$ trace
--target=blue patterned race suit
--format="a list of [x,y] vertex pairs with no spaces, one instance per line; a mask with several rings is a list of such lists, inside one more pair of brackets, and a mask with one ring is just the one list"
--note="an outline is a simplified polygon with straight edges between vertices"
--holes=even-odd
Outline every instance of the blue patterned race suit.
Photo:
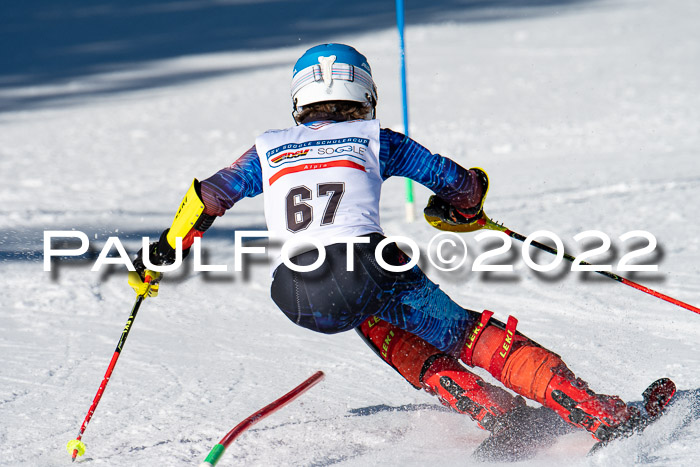
[[[346,271],[346,244],[334,244],[326,247],[327,260],[318,271],[302,273],[292,271],[283,264],[276,269],[271,291],[273,300],[290,319],[300,326],[324,333],[342,332],[359,326],[369,316],[374,315],[416,335],[443,351],[457,355],[469,331],[479,318],[479,313],[464,309],[453,301],[417,267],[401,273],[393,273],[380,268],[374,257],[374,249],[383,236],[378,233],[369,235],[371,244],[355,244],[354,249],[355,264],[360,266],[353,272]],[[408,137],[388,129],[381,129],[379,136],[380,145],[379,160],[382,180],[395,176],[407,177],[427,187],[454,206],[469,208],[480,203],[483,189],[475,174],[447,158],[432,153]],[[207,214],[220,216],[242,198],[257,196],[263,192],[262,170],[255,145],[229,167],[223,169],[201,183],[201,192]],[[391,264],[405,264],[408,260],[394,243],[384,249],[385,261]],[[292,261],[299,265],[312,264],[316,258],[316,251],[294,257]],[[347,126],[353,122],[340,123]]]

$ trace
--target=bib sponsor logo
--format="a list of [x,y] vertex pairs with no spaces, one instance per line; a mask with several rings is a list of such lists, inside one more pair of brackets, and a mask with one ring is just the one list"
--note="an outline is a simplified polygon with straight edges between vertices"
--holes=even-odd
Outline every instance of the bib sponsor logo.
[[355,137],[342,138],[308,141],[300,143],[287,143],[267,151],[265,155],[270,165],[274,167],[285,163],[299,157],[307,156],[310,151],[314,151],[312,155],[316,154],[325,156],[331,154],[353,154],[363,155],[369,144],[369,140],[365,138]]
[[366,155],[368,150],[369,140],[365,138],[354,137],[309,141],[301,143],[288,143],[277,147],[266,152],[267,161],[273,172],[268,181],[270,185],[283,176],[304,171],[338,167],[350,168],[365,171]]
[[322,147],[317,149],[318,155],[343,154],[350,154],[365,155],[366,147],[359,145],[344,145],[339,147]]
[[301,150],[290,152],[286,152],[276,156],[270,159],[270,164],[277,164],[289,159],[293,159],[305,156],[309,153],[310,149]]

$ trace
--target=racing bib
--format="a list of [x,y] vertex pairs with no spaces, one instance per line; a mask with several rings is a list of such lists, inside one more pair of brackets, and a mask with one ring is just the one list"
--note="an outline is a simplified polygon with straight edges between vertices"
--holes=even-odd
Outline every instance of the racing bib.
[[338,237],[352,237],[375,232],[382,233],[379,217],[379,200],[382,180],[379,161],[379,120],[359,121],[346,122],[318,122],[308,126],[302,125],[283,130],[268,131],[256,139],[256,150],[261,162],[266,222],[272,238],[284,242],[296,235],[313,236],[325,245],[339,242]]

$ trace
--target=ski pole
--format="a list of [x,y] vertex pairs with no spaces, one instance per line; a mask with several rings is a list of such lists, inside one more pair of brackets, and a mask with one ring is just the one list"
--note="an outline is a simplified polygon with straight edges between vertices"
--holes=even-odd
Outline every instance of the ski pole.
[[321,370],[317,372],[286,394],[248,417],[237,425],[222,438],[211,450],[205,460],[201,463],[199,467],[211,467],[215,466],[225,451],[233,441],[249,428],[264,418],[280,409],[288,404],[319,382],[324,378],[324,374]]
[[[596,270],[595,272],[621,283],[668,302],[696,313],[700,315],[700,309],[694,306],[674,298],[661,293],[621,276],[608,271]],[[502,232],[514,239],[524,242],[526,237],[504,226],[493,221],[484,214],[482,218],[476,222],[484,228]],[[530,242],[534,247],[552,254],[557,255],[558,251],[556,249],[536,241]],[[563,257],[573,263],[577,258],[563,251]],[[581,260],[580,265],[590,265],[592,264]]]
[[68,452],[72,452],[73,463],[78,455],[82,456],[85,452],[86,446],[81,440],[82,436],[96,409],[105,390],[129,333],[136,316],[141,305],[150,290],[152,277],[147,275],[144,280],[148,286],[142,295],[139,294],[134,304],[129,317],[123,330],[106,372],[85,418],[80,428],[77,438],[68,442],[67,447]]

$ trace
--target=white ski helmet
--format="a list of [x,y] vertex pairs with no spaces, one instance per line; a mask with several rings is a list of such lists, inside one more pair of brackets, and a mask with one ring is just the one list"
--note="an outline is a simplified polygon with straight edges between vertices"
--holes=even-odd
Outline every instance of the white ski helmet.
[[295,113],[302,107],[313,103],[329,101],[350,101],[368,103],[374,111],[377,101],[377,90],[372,78],[371,69],[365,57],[352,47],[346,45],[330,43],[316,46],[308,50],[299,58],[294,67],[291,88],[293,107]]

